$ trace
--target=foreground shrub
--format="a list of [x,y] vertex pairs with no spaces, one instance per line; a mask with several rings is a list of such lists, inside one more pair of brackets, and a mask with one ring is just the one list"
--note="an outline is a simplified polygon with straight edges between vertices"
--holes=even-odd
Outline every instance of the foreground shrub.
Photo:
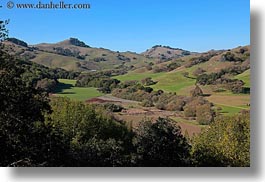
[[134,139],[134,146],[136,147],[137,155],[137,165],[140,166],[189,166],[189,158],[190,146],[187,141],[185,137],[181,133],[180,127],[175,125],[171,120],[167,119],[159,118],[155,123],[147,122],[142,122],[138,129],[136,131],[136,135]]
[[206,129],[199,135],[193,140],[192,154],[195,161],[194,165],[201,166],[220,166],[245,167],[250,166],[250,116],[248,112],[244,114],[228,117],[221,117],[217,119]]

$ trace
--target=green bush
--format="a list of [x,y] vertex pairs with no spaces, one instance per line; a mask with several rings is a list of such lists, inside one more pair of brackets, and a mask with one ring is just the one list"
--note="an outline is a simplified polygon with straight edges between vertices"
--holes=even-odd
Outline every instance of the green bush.
[[224,116],[218,118],[213,122],[200,134],[193,139],[192,155],[195,161],[194,165],[199,166],[211,167],[215,166],[224,167],[250,167],[250,117],[249,113],[245,113],[247,114],[243,114],[227,117],[229,116],[224,117]]
[[121,112],[124,108],[122,106],[110,103],[106,103],[108,104],[104,104],[104,108],[108,111],[113,112]]
[[144,107],[153,107],[154,105],[152,101],[150,100],[145,100],[140,104]]

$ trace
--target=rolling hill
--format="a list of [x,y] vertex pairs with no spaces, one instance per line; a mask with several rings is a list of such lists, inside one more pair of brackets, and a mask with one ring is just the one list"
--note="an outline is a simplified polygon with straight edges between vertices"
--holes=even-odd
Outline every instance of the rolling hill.
[[[11,38],[4,42],[4,50],[23,59],[32,61],[39,64],[52,68],[61,68],[68,70],[81,72],[81,75],[75,80],[60,80],[54,95],[62,97],[68,97],[72,99],[86,101],[91,98],[95,98],[103,95],[105,100],[105,93],[100,92],[97,86],[83,86],[79,87],[75,84],[82,76],[89,77],[96,71],[107,70],[106,73],[112,72],[107,76],[117,79],[122,82],[135,80],[140,81],[150,78],[156,83],[149,86],[156,91],[161,90],[167,93],[187,97],[189,97],[191,92],[197,83],[197,78],[203,75],[208,79],[211,75],[216,82],[209,84],[199,84],[204,94],[204,98],[213,104],[213,108],[220,113],[228,115],[232,115],[241,111],[250,109],[250,94],[235,93],[228,87],[231,80],[239,79],[239,84],[243,83],[244,89],[250,87],[250,46],[241,46],[233,49],[225,50],[211,50],[207,52],[200,53],[190,52],[182,49],[165,46],[155,46],[140,54],[132,52],[117,52],[102,48],[95,48],[77,39],[72,38],[56,43],[43,43],[35,45],[29,45],[25,42],[14,38]],[[149,109],[138,104],[136,106],[123,103],[124,107],[135,112],[133,109],[144,110]],[[119,117],[123,116],[125,120],[132,118],[130,114],[118,115]],[[181,122],[190,124],[190,120],[186,120],[181,116]],[[144,116],[133,116],[134,120],[141,120]],[[163,112],[160,113],[171,115],[173,113]],[[105,72],[95,72],[100,74]],[[122,70],[127,72],[118,72]],[[111,74],[117,71],[117,74]],[[220,75],[220,78],[214,78]]]
[[94,48],[75,38],[71,38],[57,43],[43,43],[29,46],[26,42],[19,40],[15,38],[11,38],[4,42],[5,50],[11,54],[16,55],[28,60],[53,68],[62,68],[66,70],[71,70],[83,72],[88,72],[92,71],[118,68],[128,71],[127,74],[115,77],[122,81],[131,80],[140,80],[149,76],[159,82],[152,87],[155,89],[162,89],[169,92],[179,92],[183,94],[187,94],[189,89],[194,85],[196,77],[201,74],[206,74],[217,73],[224,69],[236,72],[225,76],[243,81],[248,88],[250,80],[250,46],[239,47],[229,50],[212,50],[202,53],[196,53],[177,48],[172,48],[168,46],[154,46],[141,54],[130,52],[117,52],[102,48]]
[[143,55],[131,52],[117,52],[102,48],[94,48],[87,45],[83,42],[77,39],[73,38],[68,39],[57,43],[43,43],[35,45],[29,45],[25,42],[15,38],[11,38],[4,42],[5,49],[8,53],[22,57],[24,59],[30,60],[37,63],[53,68],[59,67],[67,70],[80,71],[82,72],[87,71],[91,71],[109,69],[113,69],[119,67],[124,69],[128,69],[137,68],[147,65],[148,63],[156,61],[156,59],[148,58]]
[[156,45],[149,49],[148,49],[144,52],[141,54],[143,55],[150,58],[157,58],[163,60],[168,60],[176,58],[178,58],[189,55],[196,54],[196,53],[181,49],[177,48],[173,48],[168,46]]

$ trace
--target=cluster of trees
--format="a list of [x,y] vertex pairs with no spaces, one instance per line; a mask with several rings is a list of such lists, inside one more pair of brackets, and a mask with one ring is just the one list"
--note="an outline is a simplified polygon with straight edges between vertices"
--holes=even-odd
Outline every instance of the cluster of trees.
[[117,105],[112,103],[107,103],[103,105],[105,110],[111,112],[120,112],[124,109],[121,105]]
[[72,79],[76,78],[79,74],[78,72],[67,71],[63,69],[59,68],[53,69],[38,64],[30,61],[21,60],[12,56],[11,56],[6,53],[2,51],[0,52],[1,60],[1,66],[5,68],[8,64],[12,64],[16,67],[19,67],[21,70],[21,78],[25,83],[27,85],[35,88],[42,89],[47,92],[52,92],[58,82],[57,79]]
[[184,107],[184,116],[187,117],[196,117],[196,120],[199,124],[204,125],[208,125],[214,121],[215,113],[213,109],[212,108],[213,105],[206,100],[201,97],[195,97],[197,98],[192,98]]
[[[64,150],[64,159],[60,165],[65,166],[162,166],[192,166],[191,145],[186,138],[182,135],[181,130],[174,122],[168,119],[159,118],[156,122],[144,121],[135,129],[129,131],[124,122],[117,121],[109,114],[105,114],[106,110],[99,106],[91,105],[85,105],[84,103],[72,101],[63,98],[59,98],[51,102],[53,113],[46,116],[46,124],[54,126],[51,131],[60,137]],[[62,148],[60,147],[52,146],[56,148]]]
[[141,80],[142,85],[147,86],[155,85],[157,82],[151,79],[153,78],[150,77],[148,77]]
[[85,87],[88,79],[88,81],[94,78],[104,78],[116,76],[126,74],[127,72],[126,70],[119,68],[116,69],[106,70],[102,71],[92,72],[90,73],[80,74],[77,79],[78,85],[78,86],[83,87]]
[[117,86],[120,82],[119,80],[108,77],[92,77],[84,76],[86,77],[82,77],[82,80],[78,79],[76,83],[76,86],[81,87],[94,87],[98,88],[98,90],[104,93],[111,93],[112,89],[117,87]]
[[203,97],[203,93],[201,89],[196,85],[195,89],[191,93],[191,97],[177,95],[174,93],[165,93],[161,90],[155,91],[149,87],[145,87],[136,81],[127,81],[119,84],[119,88],[113,88],[112,95],[120,98],[142,102],[142,106],[147,107],[155,107],[162,110],[175,111],[184,111],[184,115],[187,117],[191,117],[196,118],[197,122],[200,124],[206,125],[213,122],[215,114],[214,110],[212,108],[213,105]]
[[173,61],[170,63],[166,65],[155,66],[151,69],[149,70],[153,70],[154,73],[167,72],[174,70],[182,65],[181,63],[184,61],[180,59],[181,60],[177,60]]
[[121,54],[118,54],[117,58],[121,61],[126,61],[127,62],[131,61],[131,59]]
[[[81,87],[95,87],[99,89],[99,91],[103,92],[104,93],[111,93],[112,90],[119,87],[120,81],[111,77],[113,76],[122,75],[127,73],[127,71],[123,69],[115,69],[111,70],[107,70],[99,72],[94,72],[85,74],[81,74],[77,79],[76,86]],[[147,79],[148,83],[150,83],[150,80]]]
[[76,38],[70,38],[70,40],[69,40],[71,44],[77,46],[82,47],[89,48],[91,47],[85,44],[85,43],[81,41]]
[[156,45],[152,47],[153,49],[158,48],[160,47],[169,49],[173,50],[177,50],[185,52],[189,52],[190,51],[186,51],[182,49],[179,48],[175,48],[168,46]]
[[85,58],[85,56],[84,55],[80,55],[80,52],[78,51],[71,51],[71,50],[67,48],[65,49],[61,47],[54,47],[53,49],[56,53],[57,54],[65,56],[76,57],[76,58],[84,60]]
[[23,80],[25,80],[27,84],[28,84],[34,87],[44,89],[45,91],[52,92],[58,82],[57,80],[60,79],[75,79],[79,74],[78,72],[68,71],[65,70],[60,68],[52,69],[29,61],[25,61],[17,60],[18,64],[24,69],[24,73],[22,75]]
[[184,62],[181,60],[175,60],[177,61],[173,61],[165,67],[167,67],[167,70],[165,71],[170,71],[174,70],[179,67],[181,66],[181,62]]
[[25,42],[16,38],[7,38],[6,40],[18,45],[25,47],[28,47],[28,44]]
[[6,166],[18,161],[29,158],[39,164],[49,158],[46,149],[47,145],[46,141],[49,136],[47,132],[48,129],[44,126],[44,118],[42,113],[51,111],[48,100],[45,94],[39,90],[36,89],[23,80],[22,76],[25,70],[20,65],[17,61],[12,61],[13,57],[6,54],[0,51],[0,153],[1,151],[0,162],[1,166]]
[[234,54],[230,52],[226,52],[228,53],[223,54],[220,59],[220,61],[236,62],[242,62],[245,60],[242,60],[242,59],[238,57]]
[[234,67],[227,68],[215,73],[206,74],[206,73],[198,75],[196,79],[196,82],[202,85],[212,85],[223,84],[226,88],[230,90],[234,93],[243,93],[244,90],[243,87],[245,83],[242,80],[234,79],[229,78],[229,75],[236,75],[241,73],[250,68],[248,66],[244,67],[238,66],[232,66]]
[[107,59],[103,57],[98,57],[90,59],[90,61],[97,62],[103,62],[107,61]]
[[212,57],[217,55],[217,53],[215,52],[211,52],[209,53],[208,53],[204,55],[197,57],[191,58],[187,64],[184,66],[187,68],[191,67],[195,65],[209,61]]

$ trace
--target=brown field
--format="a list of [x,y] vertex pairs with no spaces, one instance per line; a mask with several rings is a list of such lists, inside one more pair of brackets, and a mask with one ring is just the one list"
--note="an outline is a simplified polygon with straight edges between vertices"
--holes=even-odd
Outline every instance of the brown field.
[[229,106],[242,107],[242,109],[247,108],[248,108],[248,104],[250,103],[250,99],[249,95],[219,95],[215,94],[217,95],[211,95],[211,96],[207,98],[210,102],[212,102],[216,104],[226,105]]
[[196,121],[192,118],[184,118],[182,112],[160,110],[153,107],[143,107],[139,105],[139,102],[123,99],[117,98],[110,95],[105,95],[107,96],[103,96],[91,99],[86,101],[88,103],[106,103],[108,102],[117,104],[121,105],[125,108],[122,112],[118,113],[114,113],[114,115],[116,119],[126,121],[127,123],[131,123],[132,127],[135,128],[139,125],[139,123],[149,120],[154,121],[160,117],[173,119],[173,120],[177,122],[175,123],[181,127],[183,134],[185,134],[186,130],[190,137],[191,136],[200,133],[202,126],[196,124]]

